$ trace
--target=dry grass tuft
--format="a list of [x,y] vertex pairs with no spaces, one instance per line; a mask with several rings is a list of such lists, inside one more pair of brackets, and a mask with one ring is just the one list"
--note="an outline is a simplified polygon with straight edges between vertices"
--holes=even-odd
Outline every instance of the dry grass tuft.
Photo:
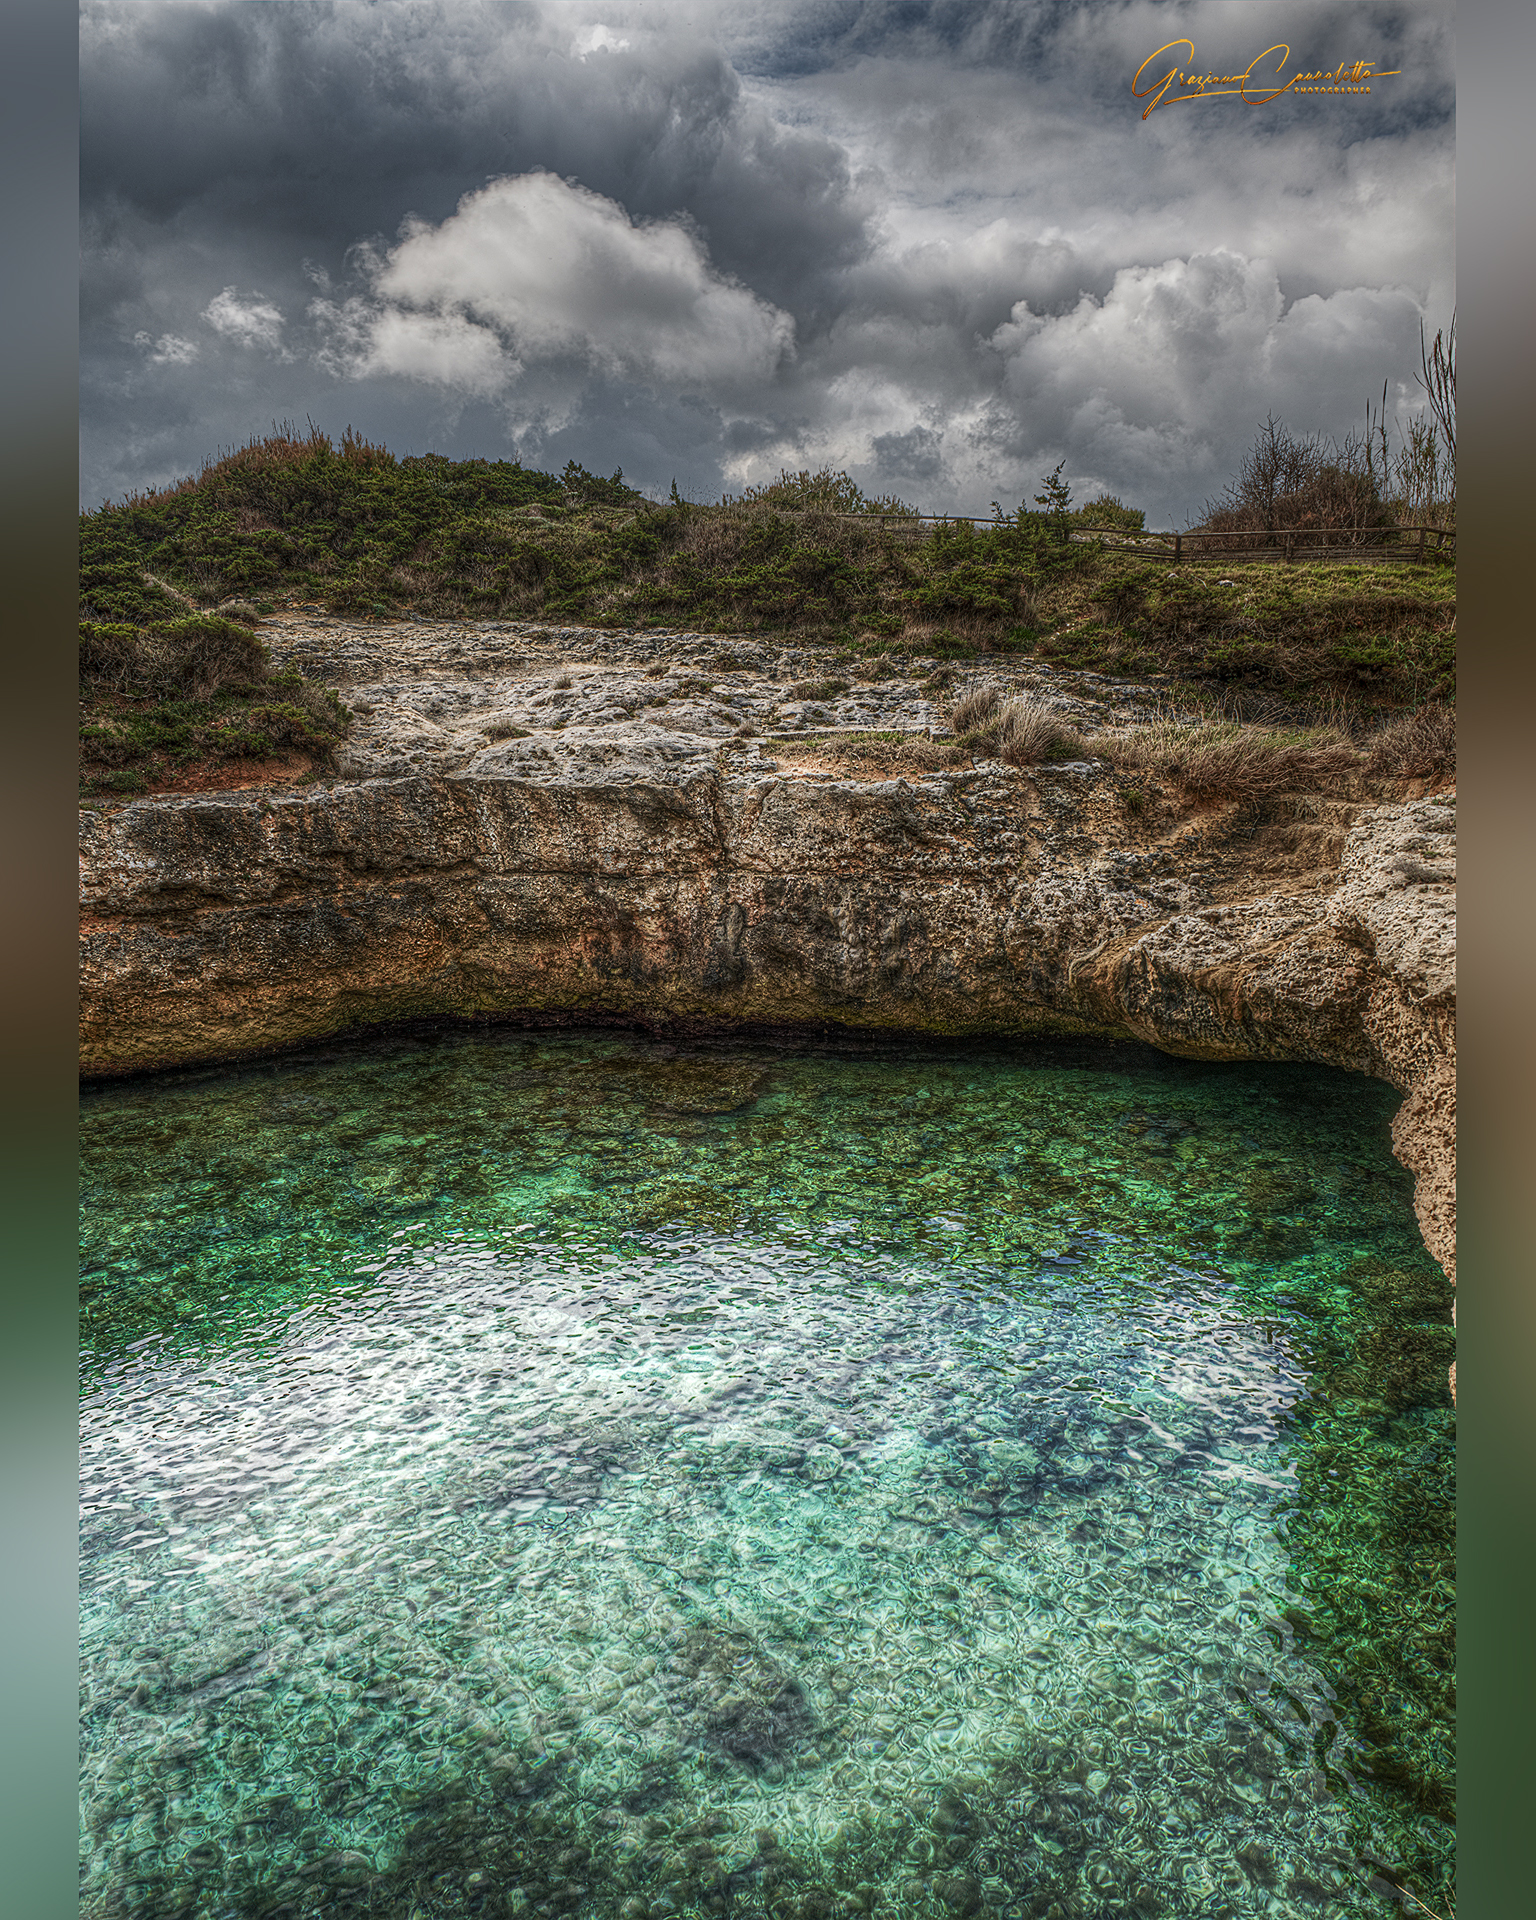
[[964,695],[953,707],[950,717],[952,727],[958,735],[978,731],[996,713],[1001,704],[1001,696],[995,688],[976,688]]
[[1083,756],[1086,750],[1082,737],[1051,708],[1042,701],[1031,697],[1021,697],[1008,702],[995,721],[996,753],[1008,765],[1022,767],[1052,760],[1064,760]]
[[1099,747],[1122,765],[1161,773],[1194,799],[1258,802],[1300,789],[1335,790],[1359,774],[1363,757],[1333,728],[1278,730],[1221,722],[1195,725],[1164,719],[1118,740],[1098,742]]
[[1371,774],[1406,779],[1430,779],[1454,777],[1456,766],[1456,722],[1454,708],[1434,701],[1393,719],[1369,744],[1368,767]]
[[949,718],[958,738],[970,751],[995,756],[1007,764],[1019,767],[1078,757],[1087,751],[1081,736],[1044,701],[1034,696],[1018,696],[1004,704],[996,689],[975,689],[957,702]]

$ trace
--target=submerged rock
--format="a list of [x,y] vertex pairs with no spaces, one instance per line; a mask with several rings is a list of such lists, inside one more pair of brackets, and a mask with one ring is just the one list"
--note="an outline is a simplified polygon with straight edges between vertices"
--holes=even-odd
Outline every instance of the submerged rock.
[[738,1635],[729,1635],[704,1625],[688,1630],[677,1649],[672,1709],[703,1744],[710,1745],[752,1772],[789,1758],[816,1730],[816,1719],[802,1684],[776,1660]]

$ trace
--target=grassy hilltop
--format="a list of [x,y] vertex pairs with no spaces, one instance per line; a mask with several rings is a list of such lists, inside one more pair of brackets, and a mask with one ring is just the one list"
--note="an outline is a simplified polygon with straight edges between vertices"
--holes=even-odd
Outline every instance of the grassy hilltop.
[[300,601],[351,619],[518,620],[759,635],[826,650],[845,665],[876,654],[945,663],[1021,654],[1128,678],[1159,678],[1264,707],[1352,726],[1454,698],[1454,569],[1447,567],[1241,562],[1171,567],[1068,533],[1138,529],[1143,516],[1107,497],[1073,512],[1059,487],[1048,511],[996,509],[992,524],[923,526],[899,500],[867,498],[844,473],[798,474],[712,505],[651,499],[571,463],[559,477],[507,462],[395,456],[347,431],[341,442],[282,430],[207,465],[198,477],[81,516],[82,745],[89,791],[142,791],[147,772],[177,765],[297,758],[322,763],[348,723],[336,699],[294,674],[272,675],[254,630],[261,616]]

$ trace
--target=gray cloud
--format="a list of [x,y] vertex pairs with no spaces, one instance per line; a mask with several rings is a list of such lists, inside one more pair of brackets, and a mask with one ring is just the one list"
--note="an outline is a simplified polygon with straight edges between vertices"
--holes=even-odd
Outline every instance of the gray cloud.
[[876,486],[963,510],[1025,495],[1063,454],[1074,485],[1119,491],[1167,525],[1219,486],[1270,407],[1301,429],[1342,430],[1388,377],[1398,410],[1411,408],[1420,316],[1443,322],[1452,306],[1452,136],[1448,8],[1424,3],[1266,8],[1261,39],[1292,39],[1298,60],[1374,59],[1406,70],[1365,98],[1193,103],[1142,117],[1128,84],[1140,58],[1184,34],[1214,66],[1253,56],[1253,8],[1228,4],[913,4],[577,7],[464,0],[297,0],[281,7],[97,0],[82,24],[82,425],[85,498],[164,480],[282,415],[357,426],[394,447],[582,460],[664,490],[672,477],[700,496],[825,458]]
[[284,317],[280,310],[258,292],[243,298],[234,286],[226,286],[203,308],[201,316],[216,332],[242,346],[264,348],[286,358],[282,338]]

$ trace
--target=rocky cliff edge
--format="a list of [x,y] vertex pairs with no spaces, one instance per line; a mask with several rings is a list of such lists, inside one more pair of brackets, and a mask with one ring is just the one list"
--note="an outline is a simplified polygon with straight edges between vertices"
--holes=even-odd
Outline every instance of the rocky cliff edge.
[[[1099,759],[1019,770],[991,762],[914,772],[902,744],[943,732],[939,707],[922,686],[899,677],[852,687],[793,683],[794,656],[717,659],[722,642],[672,636],[583,638],[566,631],[467,641],[337,629],[280,633],[278,649],[341,684],[360,721],[337,780],[306,787],[153,798],[82,814],[81,1071],[93,1076],[220,1059],[422,1016],[631,1017],[684,1029],[736,1023],[967,1035],[1092,1034],[1134,1037],[1183,1056],[1323,1062],[1376,1076],[1403,1090],[1393,1144],[1415,1179],[1418,1217],[1429,1249],[1454,1281],[1455,792],[1385,805],[1190,806]],[[1135,724],[1148,690],[1021,669],[1001,677],[1058,705],[1077,725]],[[862,744],[857,778],[840,746]]]

